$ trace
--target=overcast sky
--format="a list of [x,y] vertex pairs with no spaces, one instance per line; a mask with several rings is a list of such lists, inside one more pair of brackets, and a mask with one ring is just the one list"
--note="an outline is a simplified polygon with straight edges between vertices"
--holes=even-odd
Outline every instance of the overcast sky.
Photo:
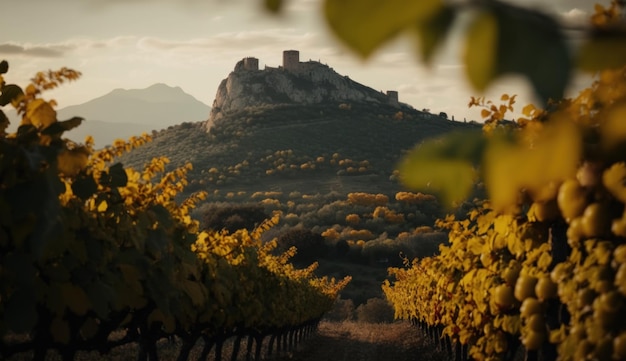
[[[37,71],[69,67],[84,73],[79,80],[46,95],[57,100],[60,107],[81,103],[105,94],[116,88],[133,89],[144,88],[158,82],[178,87],[211,106],[220,81],[232,71],[237,61],[248,56],[258,57],[261,65],[276,66],[282,62],[282,50],[299,49],[301,60],[319,60],[352,79],[378,90],[398,90],[401,101],[420,109],[427,108],[434,112],[444,111],[457,118],[478,119],[477,112],[466,109],[469,97],[478,94],[467,85],[459,59],[460,46],[453,41],[439,55],[431,69],[420,65],[410,38],[402,38],[386,46],[365,62],[347,50],[328,31],[323,19],[320,0],[286,0],[286,11],[280,16],[270,16],[261,8],[259,0],[20,0],[3,7],[3,16],[0,22],[0,58],[9,60],[10,70],[4,80],[24,86]],[[520,4],[539,7],[567,19],[582,20],[591,13],[593,0],[552,0],[548,1],[516,0]],[[514,78],[506,78],[493,85],[487,95],[496,99],[503,92],[520,94],[520,106],[532,100],[527,84]]]

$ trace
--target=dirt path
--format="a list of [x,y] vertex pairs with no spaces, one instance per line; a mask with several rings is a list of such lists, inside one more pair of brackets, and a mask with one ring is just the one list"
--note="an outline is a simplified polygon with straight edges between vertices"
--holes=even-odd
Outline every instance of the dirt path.
[[317,335],[305,342],[298,351],[293,354],[281,358],[278,360],[309,361],[324,361],[328,360],[339,361],[412,361],[420,360],[427,361],[440,361],[444,360],[443,354],[437,352],[429,341],[420,336],[417,330],[409,324],[404,322],[399,322],[391,324],[370,324],[350,322],[335,323],[331,322],[321,322]]
[[[444,355],[436,350],[434,345],[420,335],[417,329],[406,322],[399,322],[391,324],[374,324],[350,322],[322,322],[316,334],[301,344],[295,352],[270,358],[271,361],[446,361]],[[133,343],[115,349],[105,356],[100,355],[96,352],[88,353],[79,353],[74,360],[81,361],[120,361],[135,360],[137,356],[137,347]],[[179,342],[173,343],[164,341],[159,343],[159,359],[167,361],[175,360],[180,346]],[[13,356],[8,360],[15,361],[24,361],[32,359],[32,353],[26,353]],[[232,344],[227,342],[224,349],[223,361],[231,360]],[[192,352],[190,360],[197,360],[201,350],[201,345]],[[60,357],[55,353],[50,353],[48,361],[61,361]],[[245,360],[245,343],[240,353],[238,360]],[[212,352],[208,360],[213,360],[214,356]]]

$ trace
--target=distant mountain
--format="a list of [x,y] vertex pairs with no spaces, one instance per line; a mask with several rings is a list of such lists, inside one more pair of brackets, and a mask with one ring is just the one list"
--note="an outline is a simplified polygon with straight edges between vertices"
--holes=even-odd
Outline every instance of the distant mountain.
[[185,92],[179,87],[171,87],[164,84],[155,84],[145,89],[116,89],[105,95],[82,104],[63,108],[58,111],[58,119],[62,120],[75,116],[83,117],[85,121],[81,126],[67,134],[70,139],[82,141],[86,135],[94,136],[97,148],[110,144],[117,138],[126,139],[131,136],[162,129],[184,122],[194,122],[207,119],[211,108]]
[[[76,116],[86,119],[81,126],[67,133],[66,137],[82,143],[87,135],[93,135],[97,148],[111,144],[116,139],[127,139],[132,136],[159,130],[185,122],[196,122],[208,119],[211,108],[185,92],[179,87],[172,87],[159,83],[144,89],[116,89],[102,96],[81,104],[62,108],[57,111],[57,118],[61,121]],[[14,131],[19,123],[16,113],[11,109],[7,109],[6,113],[11,121],[10,131]]]

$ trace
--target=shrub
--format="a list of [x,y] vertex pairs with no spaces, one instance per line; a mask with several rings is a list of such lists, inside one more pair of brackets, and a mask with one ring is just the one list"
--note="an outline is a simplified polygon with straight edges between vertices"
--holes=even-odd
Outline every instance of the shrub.
[[356,308],[356,315],[357,321],[361,322],[370,323],[388,323],[393,322],[394,318],[394,312],[392,307],[387,301],[380,298],[371,298],[364,304],[362,304]]
[[315,261],[321,257],[325,256],[328,249],[324,237],[307,229],[299,228],[292,228],[279,236],[277,240],[279,250],[286,250],[293,246],[297,247],[297,253],[293,258],[295,262],[309,263]]
[[335,248],[336,254],[340,257],[346,256],[349,251],[350,251],[350,247],[347,242],[346,240],[340,240],[335,243]]
[[354,303],[351,299],[338,299],[335,303],[333,309],[327,313],[326,312],[325,319],[332,321],[349,321],[354,319],[355,308]]
[[257,205],[237,205],[227,204],[225,205],[216,205],[208,206],[201,216],[202,221],[201,225],[202,229],[210,229],[217,230],[226,229],[231,233],[241,229],[246,229],[251,231],[259,224],[270,217],[262,207]]

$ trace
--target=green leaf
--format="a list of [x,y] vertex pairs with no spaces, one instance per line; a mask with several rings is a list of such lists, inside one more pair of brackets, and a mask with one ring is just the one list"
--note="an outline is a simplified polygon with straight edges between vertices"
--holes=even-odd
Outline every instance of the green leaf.
[[422,0],[418,1],[388,0],[384,1],[376,0],[326,0],[324,5],[326,19],[332,31],[353,50],[363,57],[367,57],[383,44],[405,29],[414,26],[415,22],[425,21],[435,15],[443,5],[441,0]]
[[9,84],[1,87],[0,102],[0,106],[5,106],[10,103],[14,100],[24,95],[24,93],[20,87],[14,84]]
[[83,200],[87,199],[97,192],[97,184],[92,176],[80,173],[75,179],[72,185],[72,192],[78,197]]
[[281,8],[282,8],[283,2],[282,0],[264,0],[265,8],[269,11],[273,13],[277,13],[280,12]]
[[406,156],[402,161],[399,167],[402,181],[406,186],[412,189],[437,193],[442,199],[444,204],[449,207],[455,203],[463,200],[469,195],[476,179],[475,166],[480,162],[483,152],[485,141],[480,131],[474,132],[452,133],[441,138],[424,142]]
[[16,289],[14,293],[9,297],[4,306],[4,321],[10,330],[16,333],[24,333],[29,332],[37,325],[38,315],[36,308],[36,296],[33,288],[23,286]]
[[174,226],[173,220],[171,215],[168,209],[161,205],[157,204],[149,208],[149,211],[153,213],[159,223],[162,228],[167,229]]
[[6,60],[2,60],[0,63],[0,74],[4,74],[8,72],[9,66],[8,62]]
[[146,247],[146,252],[152,255],[154,259],[159,260],[167,253],[169,242],[167,235],[163,229],[159,229],[155,230],[149,230],[145,245]]
[[128,179],[127,174],[122,164],[123,163],[117,163],[110,167],[109,171],[110,181],[110,187],[123,187],[127,185]]
[[471,24],[468,30],[467,35],[464,61],[468,78],[472,86],[479,91],[483,92],[496,76],[496,72],[495,68],[497,52],[497,21],[491,12],[483,12],[476,17]]
[[572,63],[564,35],[560,32],[559,25],[554,19],[539,12],[506,4],[494,2],[475,18],[469,29],[465,52],[465,61],[470,82],[478,91],[484,91],[495,78],[502,75],[514,73],[523,75],[531,82],[535,93],[545,106],[550,99],[558,100],[562,98],[569,79]]
[[0,135],[5,133],[6,130],[10,124],[10,122],[8,118],[5,113],[1,110],[0,111]]
[[609,29],[611,30],[598,31],[592,32],[590,38],[580,47],[577,60],[577,65],[583,70],[592,72],[599,71],[606,69],[614,69],[623,67],[626,63],[626,29]]
[[45,135],[58,136],[62,135],[66,131],[73,129],[79,126],[84,119],[80,117],[74,117],[64,121],[58,121],[53,123],[40,132]]
[[101,318],[105,320],[108,316],[109,318],[110,308],[109,304],[115,296],[115,290],[108,285],[102,282],[97,281],[89,283],[86,287],[86,292],[88,297],[93,307],[94,312]]
[[61,296],[70,311],[79,316],[84,316],[92,307],[91,303],[86,293],[82,288],[71,283],[61,283],[59,287],[60,287]]
[[110,167],[108,172],[103,174],[100,179],[100,184],[106,186],[113,188],[118,187],[122,187],[126,185],[128,180],[126,172],[122,164],[121,163],[117,163]]
[[564,36],[561,32],[559,23],[555,19],[540,12],[505,4],[495,4],[494,13],[497,19],[499,32],[498,39],[497,64],[497,74],[517,73],[526,76],[531,83],[538,98],[546,105],[550,99],[559,100],[563,98],[565,89],[569,80],[572,66],[572,59]]
[[445,39],[454,21],[456,14],[455,9],[449,6],[444,6],[432,17],[416,24],[416,28],[420,41],[420,51],[423,62],[429,64],[435,51]]

